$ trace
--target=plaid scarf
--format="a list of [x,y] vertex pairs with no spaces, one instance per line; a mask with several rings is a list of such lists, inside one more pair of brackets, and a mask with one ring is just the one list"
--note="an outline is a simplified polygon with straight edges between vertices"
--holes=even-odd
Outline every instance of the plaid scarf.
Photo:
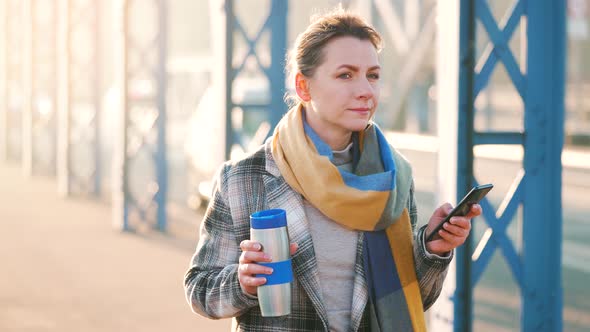
[[413,250],[413,236],[407,206],[412,176],[409,163],[394,150],[390,149],[389,144],[376,124],[370,123],[364,131],[353,134],[353,172],[347,172],[336,167],[331,161],[333,156],[331,148],[321,139],[305,121],[303,106],[299,105],[288,112],[279,123],[273,134],[272,154],[286,182],[329,218],[348,228],[364,232],[363,253],[364,265],[370,299],[369,304],[372,331],[426,331],[419,285],[416,277]]

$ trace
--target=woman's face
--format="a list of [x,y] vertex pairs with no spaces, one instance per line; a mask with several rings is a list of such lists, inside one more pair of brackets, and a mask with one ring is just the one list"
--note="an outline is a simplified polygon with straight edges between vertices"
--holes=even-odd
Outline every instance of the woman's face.
[[359,131],[364,129],[377,108],[380,90],[379,76],[380,68],[376,49],[369,40],[364,40],[347,36],[334,38],[323,47],[323,63],[317,67],[312,77],[306,79],[308,84],[309,100],[305,103],[308,122],[319,135],[326,134],[330,136],[339,135],[349,136],[353,131]]

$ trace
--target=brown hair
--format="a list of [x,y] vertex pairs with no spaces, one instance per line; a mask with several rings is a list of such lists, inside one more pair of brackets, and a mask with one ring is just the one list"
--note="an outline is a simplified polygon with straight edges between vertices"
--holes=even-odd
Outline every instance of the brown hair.
[[[304,76],[309,77],[313,76],[317,67],[323,63],[323,50],[326,44],[333,39],[339,37],[348,36],[355,37],[361,40],[369,40],[378,52],[382,49],[382,37],[374,28],[362,19],[359,15],[348,12],[341,8],[339,8],[329,13],[311,17],[311,22],[305,31],[298,35],[293,48],[287,55],[287,68],[290,72],[292,79],[296,72],[301,72]],[[293,96],[288,96],[287,100],[292,102]]]

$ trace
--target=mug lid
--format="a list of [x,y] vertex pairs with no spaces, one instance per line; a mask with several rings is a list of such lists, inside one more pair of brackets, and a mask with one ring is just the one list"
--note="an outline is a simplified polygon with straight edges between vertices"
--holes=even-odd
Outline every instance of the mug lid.
[[268,210],[264,210],[253,213],[250,217],[251,227],[254,229],[266,229],[283,227],[287,227],[286,212],[284,209],[270,209]]

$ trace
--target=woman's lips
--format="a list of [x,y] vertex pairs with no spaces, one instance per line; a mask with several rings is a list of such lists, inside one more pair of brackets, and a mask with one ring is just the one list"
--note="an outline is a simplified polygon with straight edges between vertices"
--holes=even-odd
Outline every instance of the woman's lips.
[[362,113],[360,114],[368,113],[370,112],[370,108],[352,108],[348,110],[355,112],[356,113]]
[[369,100],[366,106],[365,106],[350,108],[351,111],[359,113],[369,113],[372,109],[374,105],[373,104],[372,100]]

